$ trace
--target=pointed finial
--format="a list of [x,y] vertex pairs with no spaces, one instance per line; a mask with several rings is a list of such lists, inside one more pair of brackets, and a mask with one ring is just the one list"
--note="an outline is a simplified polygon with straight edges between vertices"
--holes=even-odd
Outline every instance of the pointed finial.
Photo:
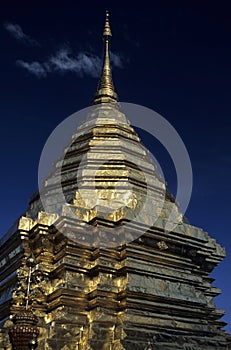
[[110,12],[106,11],[106,17],[104,31],[103,36],[106,37],[112,37],[112,35],[110,27],[109,17],[109,13]]
[[114,103],[118,102],[118,98],[116,93],[114,89],[110,64],[109,47],[109,42],[112,36],[109,20],[109,13],[110,12],[106,11],[106,18],[104,30],[103,34],[104,42],[104,61],[100,80],[98,86],[96,94],[94,98],[93,104],[108,103]]

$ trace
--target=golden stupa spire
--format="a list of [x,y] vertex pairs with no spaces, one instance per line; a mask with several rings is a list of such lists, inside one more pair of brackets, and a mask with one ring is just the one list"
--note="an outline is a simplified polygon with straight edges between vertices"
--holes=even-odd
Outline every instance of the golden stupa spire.
[[114,103],[118,102],[118,98],[116,93],[114,89],[110,64],[109,47],[109,43],[112,36],[109,20],[109,13],[110,12],[106,11],[106,18],[104,30],[103,34],[104,42],[104,61],[102,69],[101,77],[99,82],[96,94],[94,98],[93,104],[108,103]]

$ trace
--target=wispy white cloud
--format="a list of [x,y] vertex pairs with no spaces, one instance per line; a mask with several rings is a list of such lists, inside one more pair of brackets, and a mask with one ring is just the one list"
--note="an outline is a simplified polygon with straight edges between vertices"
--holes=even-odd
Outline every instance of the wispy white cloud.
[[47,75],[48,69],[45,65],[35,61],[29,63],[22,60],[19,60],[15,63],[19,66],[25,69],[32,74],[40,78],[48,76]]
[[[40,78],[45,77],[50,73],[60,73],[64,74],[70,72],[77,74],[80,78],[86,75],[94,77],[99,77],[101,71],[102,63],[102,59],[98,56],[88,51],[82,51],[75,55],[69,46],[67,46],[57,51],[54,55],[53,53],[46,61],[35,61],[29,62],[22,60],[17,60],[16,63],[19,66],[25,69],[32,74]],[[17,40],[31,46],[41,46],[38,42],[30,36],[24,33],[22,27],[18,24],[9,22],[5,22],[4,25],[5,29]],[[110,56],[112,65],[119,68],[124,68],[124,58],[119,55],[119,54],[111,52]]]
[[4,24],[5,29],[17,40],[22,42],[25,44],[33,46],[39,46],[39,43],[34,39],[28,35],[25,34],[22,29],[20,25],[14,23],[6,22]]
[[[70,48],[63,48],[58,51],[53,55],[45,62],[27,62],[20,60],[16,61],[18,65],[40,78],[42,77],[46,77],[48,73],[59,73],[64,74],[70,72],[77,74],[80,78],[86,75],[93,77],[99,77],[101,71],[102,63],[102,59],[98,56],[88,52],[81,52],[76,55],[75,56]],[[112,64],[116,67],[123,68],[123,64],[122,59],[118,54],[111,53],[111,60]]]
[[82,77],[84,75],[89,75],[93,77],[99,76],[101,67],[101,60],[98,56],[85,52],[80,52],[76,57],[72,54],[70,49],[61,49],[54,55],[50,59],[48,63],[51,68],[56,71],[63,73],[68,72],[68,71],[73,72]]

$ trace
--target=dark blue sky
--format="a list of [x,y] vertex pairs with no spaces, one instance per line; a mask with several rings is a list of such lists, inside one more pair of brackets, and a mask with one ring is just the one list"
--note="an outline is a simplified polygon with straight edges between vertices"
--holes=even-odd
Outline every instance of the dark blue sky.
[[[227,314],[225,320],[231,324],[231,284],[230,279],[231,257],[230,220],[231,138],[231,26],[229,2],[186,1],[143,1],[138,5],[121,1],[87,1],[83,4],[67,0],[59,3],[53,1],[45,2],[41,1],[25,2],[10,1],[1,6],[0,62],[1,76],[0,82],[1,142],[1,208],[0,227],[2,235],[19,215],[26,209],[29,197],[37,190],[37,169],[41,151],[48,136],[59,123],[72,113],[89,105],[96,89],[99,60],[102,54],[102,41],[101,36],[105,11],[109,8],[113,33],[112,50],[114,54],[113,65],[114,82],[121,101],[140,104],[155,110],[167,119],[176,129],[181,136],[188,150],[193,165],[194,185],[192,198],[186,215],[191,223],[203,228],[220,243],[226,247],[227,257],[213,275],[216,279],[215,285],[223,290],[223,294],[216,299],[217,306],[226,310]],[[149,137],[142,134],[144,143],[151,149],[163,168],[170,188],[174,193],[175,183],[175,174],[168,155]],[[227,329],[231,332],[230,324]]]

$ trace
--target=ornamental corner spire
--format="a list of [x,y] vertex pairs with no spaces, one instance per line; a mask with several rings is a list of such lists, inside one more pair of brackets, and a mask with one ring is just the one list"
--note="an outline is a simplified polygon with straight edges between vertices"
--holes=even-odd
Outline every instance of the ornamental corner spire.
[[113,82],[112,77],[110,62],[109,46],[110,40],[112,36],[109,19],[109,13],[110,12],[106,11],[106,17],[104,30],[103,34],[104,44],[104,60],[101,75],[96,94],[95,95],[93,102],[93,104],[110,103],[114,103],[118,102],[118,97],[115,91]]

